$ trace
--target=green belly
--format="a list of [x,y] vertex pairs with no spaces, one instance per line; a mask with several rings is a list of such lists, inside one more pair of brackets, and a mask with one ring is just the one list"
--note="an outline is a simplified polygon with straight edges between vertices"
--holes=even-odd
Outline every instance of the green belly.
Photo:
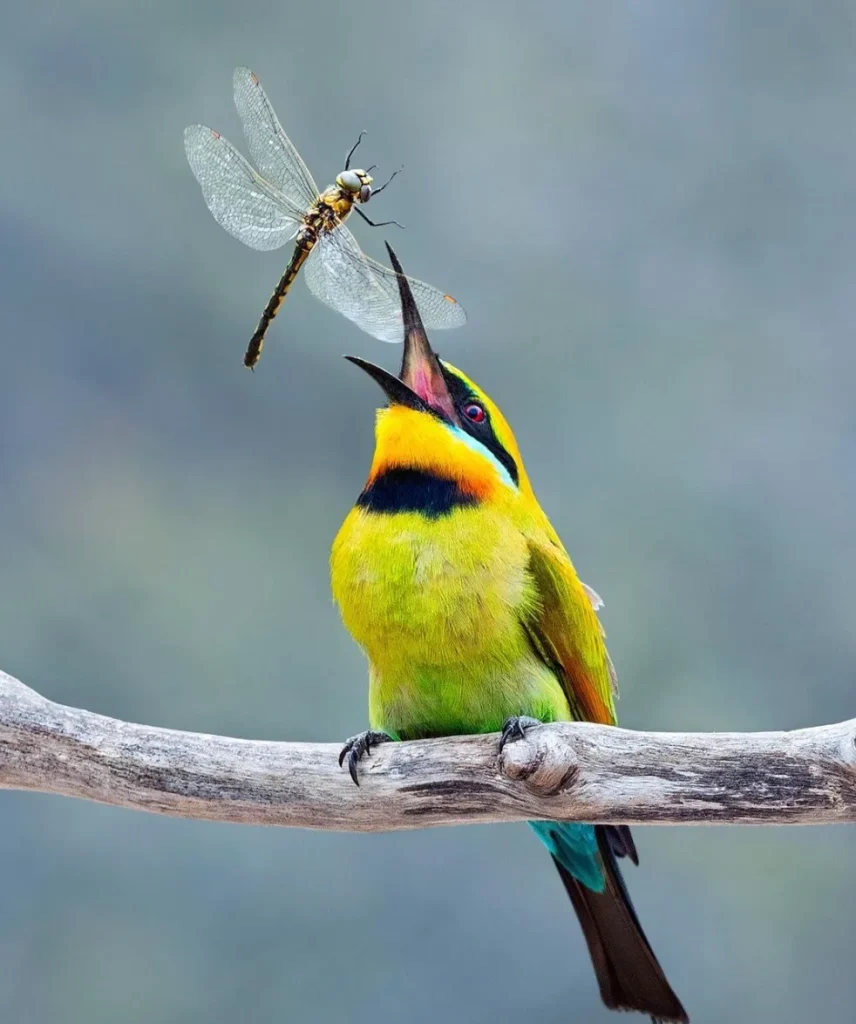
[[400,739],[413,739],[434,736],[497,732],[501,729],[506,719],[514,715],[527,715],[542,721],[566,720],[570,717],[567,701],[555,677],[542,663],[530,657],[502,670],[494,665],[457,670],[440,670],[427,666],[416,666],[407,674],[383,675],[372,669],[369,700],[369,720],[372,728],[383,730]]

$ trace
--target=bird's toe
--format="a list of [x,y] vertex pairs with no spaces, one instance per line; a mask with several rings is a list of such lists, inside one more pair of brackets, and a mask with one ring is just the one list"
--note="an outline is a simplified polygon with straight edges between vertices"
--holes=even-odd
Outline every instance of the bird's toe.
[[524,737],[527,729],[542,724],[538,720],[528,716],[523,715],[521,716],[510,716],[504,723],[499,744],[499,751],[501,752],[507,743]]
[[371,747],[393,739],[387,733],[374,730],[369,730],[350,737],[344,744],[339,754],[338,763],[341,768],[346,758],[348,763],[348,771],[355,784],[359,787],[358,767],[359,761],[364,755],[370,756]]

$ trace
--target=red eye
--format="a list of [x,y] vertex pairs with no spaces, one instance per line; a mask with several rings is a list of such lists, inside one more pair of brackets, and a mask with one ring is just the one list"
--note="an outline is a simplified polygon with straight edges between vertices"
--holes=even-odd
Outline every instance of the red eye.
[[473,423],[480,423],[484,421],[486,417],[484,409],[478,404],[473,403],[468,405],[464,409],[464,413]]

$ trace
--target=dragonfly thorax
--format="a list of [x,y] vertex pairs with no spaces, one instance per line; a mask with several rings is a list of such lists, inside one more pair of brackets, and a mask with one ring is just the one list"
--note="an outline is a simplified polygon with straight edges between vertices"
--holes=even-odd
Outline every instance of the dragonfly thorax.
[[371,185],[373,179],[367,171],[360,169],[346,169],[337,176],[336,183],[340,188],[353,195],[355,200],[364,203],[368,201],[372,194]]

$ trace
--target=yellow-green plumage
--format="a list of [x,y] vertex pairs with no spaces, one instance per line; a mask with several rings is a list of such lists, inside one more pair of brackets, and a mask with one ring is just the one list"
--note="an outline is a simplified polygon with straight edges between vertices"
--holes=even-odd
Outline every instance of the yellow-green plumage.
[[[375,454],[366,486],[335,539],[331,557],[332,590],[347,628],[366,653],[369,664],[369,720],[373,733],[349,741],[344,750],[356,782],[359,755],[383,735],[397,739],[500,731],[508,720],[523,716],[543,722],[573,719],[615,724],[615,678],[596,611],[600,598],[581,583],[565,550],[534,495],[511,430],[496,405],[464,374],[439,360],[431,350],[404,279],[399,278],[405,321],[405,355],[400,379],[356,359],[385,390],[391,405],[377,414]],[[638,923],[615,859],[637,855],[627,828],[535,821],[532,826],[552,855],[581,923],[605,1003],[612,1008],[641,1010],[657,1021],[686,1022],[686,1014],[667,981]]]
[[[376,454],[368,482],[395,467],[416,469],[454,480],[477,500],[435,517],[414,511],[374,512],[358,506],[351,511],[334,542],[331,561],[333,593],[349,631],[368,654],[370,665],[370,725],[402,737],[496,731],[510,715],[530,715],[543,721],[572,718],[571,703],[554,670],[537,651],[538,640],[560,664],[564,658],[592,694],[590,719],[614,722],[611,667],[592,602],[533,494],[512,436],[497,407],[461,371],[445,367],[459,377],[488,411],[493,428],[518,465],[519,487],[509,487],[496,472],[495,466],[435,419],[411,409],[392,407],[378,413]],[[574,625],[567,637],[549,638],[557,601],[562,621]]]
[[521,622],[536,609],[538,597],[527,569],[528,558],[526,540],[494,511],[467,507],[447,516],[427,519],[414,512],[380,515],[355,508],[346,521],[333,547],[333,589],[347,627],[370,658],[369,722],[372,728],[388,731],[400,738],[497,731],[511,714],[527,714],[545,721],[569,718],[568,702],[555,676],[534,652]]

